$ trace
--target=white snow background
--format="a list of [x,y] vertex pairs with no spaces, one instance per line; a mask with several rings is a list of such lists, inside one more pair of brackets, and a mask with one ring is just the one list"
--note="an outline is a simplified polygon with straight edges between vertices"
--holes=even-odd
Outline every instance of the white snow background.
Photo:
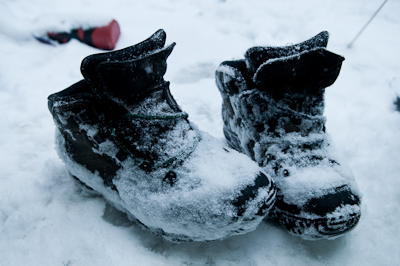
[[[70,0],[66,1],[44,0],[0,0],[0,265],[207,265],[400,265],[400,113],[395,111],[394,100],[400,93],[400,0],[389,0],[350,50],[347,46],[381,4],[383,0],[323,0],[285,1],[228,0],[224,1],[210,0],[195,1],[173,0]],[[149,233],[130,223],[123,214],[110,207],[101,196],[87,189],[68,175],[54,148],[54,124],[47,108],[47,96],[63,89],[80,80],[80,63],[85,56],[102,51],[73,40],[66,44],[57,46],[44,45],[33,39],[32,34],[79,25],[108,22],[113,17],[120,23],[121,33],[117,50],[141,42],[162,27],[167,33],[167,43],[177,42],[176,46],[168,60],[168,68],[165,79],[171,81],[171,92],[183,109],[199,127],[223,141],[220,95],[214,81],[214,72],[221,61],[242,58],[246,50],[253,46],[280,46],[303,41],[324,30],[330,31],[329,50],[345,57],[340,75],[336,82],[326,90],[326,105],[327,129],[335,141],[336,145],[347,157],[363,195],[362,217],[357,227],[346,235],[335,240],[305,241],[268,222],[264,222],[254,231],[245,235],[207,243],[189,243],[173,244]]]

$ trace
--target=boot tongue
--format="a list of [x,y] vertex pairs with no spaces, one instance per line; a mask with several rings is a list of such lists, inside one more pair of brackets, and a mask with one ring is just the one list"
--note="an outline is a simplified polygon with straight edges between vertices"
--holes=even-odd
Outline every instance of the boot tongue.
[[119,105],[126,106],[134,103],[153,91],[164,83],[163,77],[167,68],[166,60],[174,48],[175,43],[168,46],[164,47],[166,36],[164,30],[159,30],[146,40],[133,46],[120,50],[112,52],[92,55],[87,57],[82,61],[81,70],[84,77],[90,85],[95,94],[107,103],[116,103]]
[[293,45],[280,47],[253,47],[247,50],[245,54],[245,59],[247,67],[250,73],[254,75],[259,67],[264,63],[271,59],[281,58],[298,54],[302,52],[320,47],[322,48],[326,48],[329,38],[329,34],[326,30],[317,35],[301,43]]
[[135,104],[126,107],[128,113],[125,114],[125,117],[133,117],[151,119],[173,119],[182,117],[186,118],[189,116],[184,112],[182,111],[171,94],[169,88],[169,82],[165,82],[160,88],[153,92],[139,102]]

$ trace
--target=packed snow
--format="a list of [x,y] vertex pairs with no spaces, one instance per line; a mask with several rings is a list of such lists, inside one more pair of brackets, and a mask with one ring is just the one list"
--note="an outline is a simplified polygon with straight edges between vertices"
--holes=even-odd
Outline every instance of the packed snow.
[[[395,110],[394,102],[400,93],[400,34],[400,0],[389,0],[351,48],[346,47],[384,1],[339,0],[313,1],[210,0],[198,1],[170,0],[163,1],[95,0],[52,1],[48,0],[3,0],[0,4],[0,104],[2,137],[0,141],[0,265],[273,265],[395,265],[400,263],[400,179],[397,175],[400,171],[400,113]],[[340,75],[334,84],[326,90],[326,126],[337,148],[345,154],[363,196],[361,221],[354,230],[335,240],[307,241],[289,234],[283,229],[267,221],[261,223],[254,232],[220,241],[174,244],[150,233],[128,220],[125,215],[108,204],[104,198],[83,186],[69,175],[63,162],[58,158],[55,148],[55,127],[47,106],[47,96],[61,90],[82,79],[80,64],[84,57],[102,51],[73,40],[64,45],[51,46],[40,43],[32,37],[53,30],[64,30],[77,25],[84,27],[107,23],[112,19],[117,19],[121,29],[117,50],[140,42],[162,27],[167,32],[167,43],[178,43],[168,59],[168,67],[165,79],[171,82],[171,91],[180,106],[199,127],[223,142],[221,107],[222,98],[215,84],[214,72],[222,61],[242,58],[248,48],[256,46],[279,46],[301,42],[324,30],[331,34],[327,49],[345,57]]]

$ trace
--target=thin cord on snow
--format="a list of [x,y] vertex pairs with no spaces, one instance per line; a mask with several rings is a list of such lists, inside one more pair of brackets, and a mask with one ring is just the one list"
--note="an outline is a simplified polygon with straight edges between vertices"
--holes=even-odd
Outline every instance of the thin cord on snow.
[[364,30],[369,24],[381,9],[388,0],[385,0],[379,8],[370,19],[360,31],[354,39],[348,46],[348,48],[351,48],[353,44],[356,40],[361,34]]

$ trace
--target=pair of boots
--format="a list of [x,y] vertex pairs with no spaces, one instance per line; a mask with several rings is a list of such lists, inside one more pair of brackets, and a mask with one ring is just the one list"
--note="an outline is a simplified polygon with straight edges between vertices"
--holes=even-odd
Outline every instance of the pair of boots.
[[324,32],[301,44],[284,47],[255,47],[248,50],[244,60],[222,62],[216,73],[216,81],[223,98],[224,132],[230,149],[188,121],[188,114],[182,111],[170,93],[169,84],[163,77],[167,68],[166,60],[172,51],[175,43],[165,47],[166,32],[159,30],[145,41],[122,50],[88,56],[82,62],[81,69],[84,79],[62,91],[48,96],[49,109],[57,126],[56,141],[58,153],[72,175],[88,186],[99,192],[117,208],[123,211],[145,228],[171,241],[209,241],[250,232],[267,216],[285,227],[291,232],[307,239],[334,238],[353,228],[360,218],[360,196],[351,172],[334,149],[324,127],[323,106],[324,88],[332,84],[338,76],[343,58],[325,50],[329,34]]

